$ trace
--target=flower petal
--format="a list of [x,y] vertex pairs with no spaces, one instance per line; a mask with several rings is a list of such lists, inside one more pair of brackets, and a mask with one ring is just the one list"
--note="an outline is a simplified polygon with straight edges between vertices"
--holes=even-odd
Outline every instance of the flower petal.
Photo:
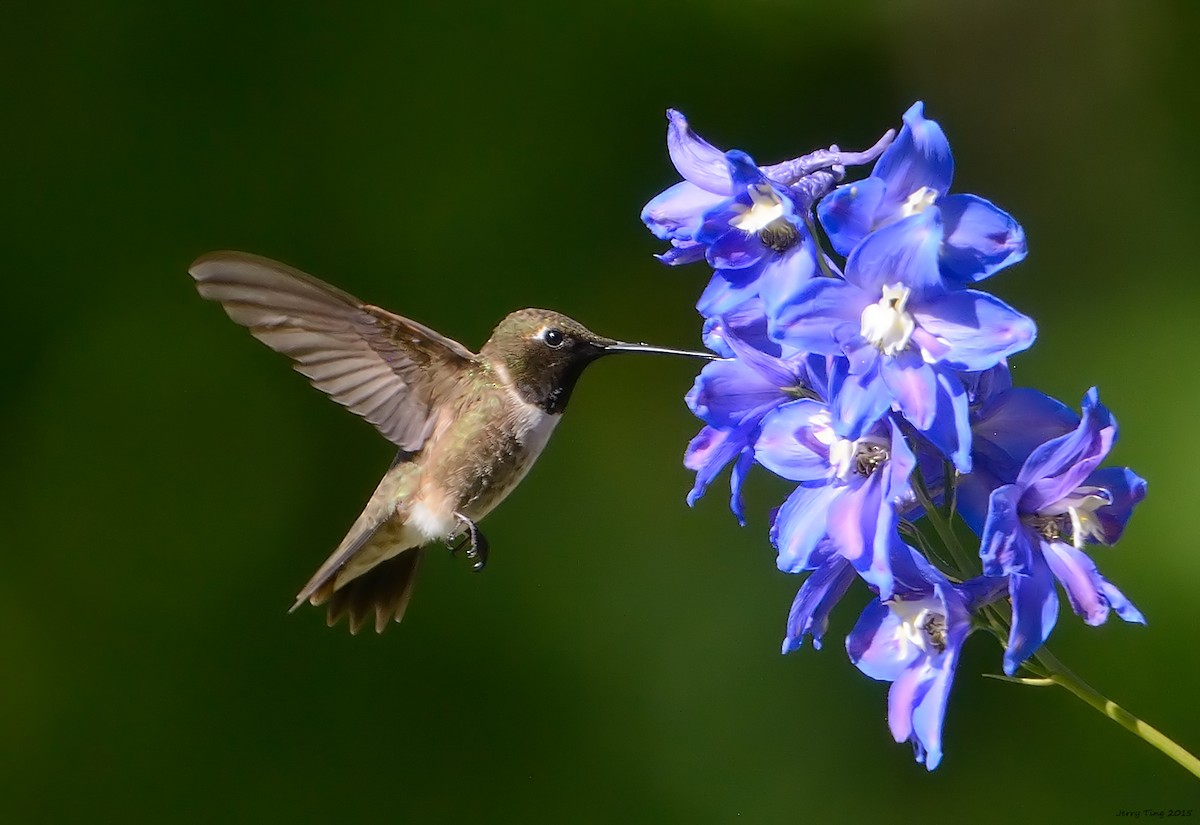
[[740,454],[732,469],[730,479],[730,509],[740,525],[744,527],[746,523],[741,492],[745,478],[754,463],[754,453],[748,449]]
[[775,387],[782,398],[789,391],[806,382],[807,365],[800,359],[784,359],[764,351],[742,337],[736,327],[724,330],[724,339],[736,358],[759,374],[763,379]]
[[[738,195],[746,188],[753,185],[764,185],[774,189],[763,171],[755,162],[749,154],[741,150],[734,149],[726,152],[724,157],[733,185],[733,192]],[[782,200],[787,201],[786,196]]]
[[936,396],[933,419],[928,427],[919,428],[929,441],[946,457],[950,459],[960,473],[966,474],[972,472],[972,436],[969,403],[965,390],[958,376],[946,367],[940,365],[930,368],[936,376]]
[[1028,348],[1036,338],[1036,326],[1031,319],[1017,312],[995,297],[975,290],[956,290],[936,295],[912,305],[911,312],[918,325],[948,347],[939,359],[960,370],[987,370],[1008,356]]
[[1043,542],[1042,549],[1048,565],[1067,593],[1074,612],[1084,618],[1086,623],[1093,626],[1101,624],[1106,620],[1110,607],[1125,621],[1144,624],[1146,620],[1133,604],[1099,572],[1093,561],[1087,554],[1064,542]]
[[995,475],[1008,481],[1014,481],[1022,465],[1033,451],[1044,443],[1070,432],[1078,426],[1079,416],[1062,403],[1039,391],[1028,388],[1012,388],[992,397],[977,412],[972,423],[973,449],[979,462]]
[[1010,581],[1010,591],[1013,607],[1013,618],[1009,640],[1004,657],[1004,672],[1010,676],[1014,675],[1019,666],[1041,646],[1053,630],[1058,614],[1058,599],[1055,589],[1055,581],[1040,553],[1033,553],[1027,575],[1013,575]]
[[752,414],[763,414],[786,399],[779,386],[742,360],[714,360],[705,365],[685,399],[688,406],[696,416],[709,425],[721,429],[732,429],[742,424]]
[[662,254],[655,254],[655,257],[665,264],[671,266],[683,265],[703,260],[705,256],[705,249],[703,245],[694,241],[671,238],[672,247]]
[[919,647],[909,642],[903,630],[899,616],[877,598],[866,606],[846,640],[847,653],[853,664],[868,677],[881,681],[895,681],[915,662],[923,655]]
[[918,761],[924,764],[930,772],[937,767],[942,757],[942,731],[946,705],[952,687],[961,640],[958,644],[949,644],[937,666],[932,668],[927,680],[927,689],[912,711],[912,726]]
[[758,296],[758,270],[753,268],[748,270],[717,270],[699,299],[696,306],[698,313],[707,318],[723,316],[735,311],[745,303]]
[[896,421],[890,418],[888,422],[890,428],[891,440],[887,470],[885,496],[888,500],[893,501],[902,498],[909,489],[909,479],[917,462],[916,458]]
[[707,262],[716,269],[731,270],[741,270],[753,266],[761,261],[767,256],[768,250],[757,236],[729,227],[725,232],[712,241],[705,254]]
[[839,489],[830,485],[808,487],[802,486],[794,490],[777,512],[770,531],[770,539],[777,551],[777,568],[786,573],[797,573],[814,567],[814,552],[826,534],[826,519],[829,506],[839,495]]
[[805,286],[817,276],[819,269],[815,254],[815,242],[805,234],[801,236],[802,240],[782,254],[768,257],[762,268],[759,289],[768,318],[773,320],[788,306],[794,303]]
[[[854,440],[859,438],[886,414],[892,404],[892,396],[879,373],[878,358],[864,372],[855,374],[852,369],[855,362],[849,359],[836,359],[830,382],[834,431],[841,437]],[[876,352],[870,346],[864,348]]]
[[1021,226],[1011,216],[988,201],[973,195],[957,194],[948,196],[938,201],[945,226],[945,235],[940,259],[943,272],[956,280],[966,283],[979,281],[1008,266],[1024,259],[1026,255],[1025,235]]
[[701,138],[691,129],[684,115],[676,110],[670,108],[667,112],[668,121],[667,144],[670,157],[677,170],[688,181],[709,192],[728,197],[734,191],[724,154]]
[[1029,536],[1020,518],[1019,504],[1022,491],[1019,485],[1009,484],[996,489],[991,493],[986,520],[981,537],[980,550],[984,574],[988,576],[1023,575],[1028,573],[1034,553]]
[[828,419],[828,407],[807,398],[781,405],[764,419],[755,446],[755,457],[761,465],[782,478],[799,482],[824,482],[830,470],[828,446],[817,440],[814,433],[814,417]]
[[1099,586],[1101,591],[1111,607],[1121,619],[1130,623],[1147,624],[1143,614],[1125,597],[1123,593],[1109,582],[1103,576],[1099,576]]
[[1112,498],[1110,503],[1097,509],[1094,514],[1099,521],[1103,532],[1102,542],[1109,545],[1114,544],[1119,540],[1130,517],[1134,506],[1145,498],[1147,487],[1147,482],[1128,468],[1113,467],[1094,471],[1084,482],[1084,486],[1096,486],[1106,489]]
[[836,332],[841,328],[860,329],[862,311],[874,300],[866,292],[844,281],[828,278],[814,278],[804,287],[790,304],[781,307],[777,316],[769,319],[772,338],[799,350],[827,355],[842,355],[842,347],[838,342]]
[[981,406],[990,402],[992,398],[1012,388],[1012,380],[1011,371],[1005,359],[993,367],[986,370],[966,373],[961,376],[971,404]]
[[980,576],[964,582],[956,588],[964,602],[964,609],[969,612],[973,612],[984,606],[992,603],[1007,593],[1009,585],[1007,578]]
[[898,210],[913,193],[924,187],[932,188],[939,197],[948,192],[952,181],[954,168],[950,145],[938,122],[923,118],[923,102],[917,101],[903,116],[904,126],[897,137],[880,158],[873,170],[872,177],[882,178],[888,188],[883,208],[890,213]]
[[762,352],[778,356],[781,349],[778,343],[771,340],[767,334],[767,324],[761,301],[756,297],[741,302],[734,308],[721,315],[707,317],[702,328],[702,339],[706,347],[724,358],[732,358],[736,357],[727,339],[731,335],[735,335],[750,347]]
[[881,358],[880,371],[882,380],[897,403],[902,414],[919,430],[927,430],[933,423],[937,408],[937,377],[931,367],[923,361],[918,353],[910,349],[889,358]]
[[886,187],[883,181],[873,176],[850,184],[840,186],[819,202],[817,213],[819,220],[836,252],[844,257],[848,257],[851,252],[874,227],[875,216],[883,197]]
[[1065,589],[1074,612],[1083,617],[1086,623],[1093,626],[1101,624],[1106,620],[1110,607],[1099,590],[1097,580],[1100,575],[1093,561],[1084,553],[1060,541],[1045,541],[1040,545],[1049,568]]
[[1021,503],[1024,512],[1034,512],[1057,503],[1082,483],[1108,454],[1117,437],[1117,425],[1108,410],[1100,403],[1097,390],[1093,387],[1083,397],[1081,422],[1074,431],[1044,444],[1032,453],[1022,467],[1017,482],[1028,487]]
[[688,181],[682,181],[668,188],[646,204],[641,213],[641,219],[654,235],[660,239],[677,238],[682,240],[691,239],[700,226],[703,216],[727,198],[707,191]]
[[913,737],[913,711],[929,689],[928,668],[921,663],[908,668],[897,677],[888,692],[888,710],[887,714],[889,729],[895,741],[903,742]]
[[696,472],[696,478],[692,489],[687,496],[687,504],[692,507],[703,495],[707,487],[716,476],[731,461],[746,447],[744,435],[734,431],[716,429],[706,425],[689,443],[685,453],[684,462],[685,467]]
[[870,233],[850,254],[847,260],[845,279],[870,294],[873,300],[877,300],[884,286],[902,284],[911,288],[917,298],[943,290],[945,286],[938,266],[938,257],[943,231],[939,210],[931,208]]
[[828,627],[829,613],[845,593],[855,578],[853,568],[841,557],[833,556],[814,570],[801,586],[790,609],[782,649],[785,654],[796,650],[802,646],[805,636],[811,637],[814,648],[821,649],[823,637]]
[[884,473],[877,472],[861,483],[851,482],[829,506],[826,522],[828,533],[841,555],[848,559],[862,578],[878,590],[880,599],[885,600],[892,598],[894,582],[890,562],[893,547],[903,546],[896,533],[897,516],[885,494]]

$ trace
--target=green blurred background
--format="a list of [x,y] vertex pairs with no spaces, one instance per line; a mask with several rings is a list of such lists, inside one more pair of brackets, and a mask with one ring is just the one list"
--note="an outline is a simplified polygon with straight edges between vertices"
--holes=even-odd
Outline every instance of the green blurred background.
[[930,776],[886,733],[884,685],[866,680],[847,662],[840,644],[866,594],[856,590],[836,615],[826,650],[780,657],[778,643],[797,580],[775,572],[765,519],[786,488],[763,473],[750,483],[747,529],[727,513],[723,485],[689,512],[681,451],[697,426],[681,402],[694,366],[660,359],[613,359],[588,372],[556,437],[524,485],[486,523],[494,558],[483,576],[440,552],[431,556],[405,623],[378,637],[326,629],[319,610],[285,614],[294,593],[342,536],[392,456],[375,431],[329,402],[194,291],[186,266],[210,248],[244,249],[284,260],[477,347],[509,309],[553,306],[610,335],[688,346],[699,339],[693,304],[706,271],[661,267],[637,211],[675,176],[665,154],[663,109],[678,106],[710,141],[772,161],[830,144],[867,146],[918,97],[949,132],[958,165],[955,190],[981,193],[1013,212],[1027,229],[1031,258],[988,284],[1040,323],[1038,347],[1014,360],[1017,379],[1075,403],[1095,383],[1124,426],[1115,457],[1149,479],[1151,492],[1120,548],[1096,550],[1097,563],[1149,616],[1149,627],[1088,627],[1064,612],[1052,649],[1104,692],[1192,748],[1200,748],[1195,451],[1197,324],[1197,15],[1194,3],[644,3],[347,4],[194,2],[5,6],[0,68],[3,86],[0,333],[5,337],[0,515],[4,561],[0,584],[0,804],[5,822],[525,821],[676,822],[1106,820],[1121,810],[1200,808],[1200,785],[1177,766],[1064,692],[1017,687],[981,677],[999,669],[999,648],[981,636],[971,642],[948,712],[944,766]]

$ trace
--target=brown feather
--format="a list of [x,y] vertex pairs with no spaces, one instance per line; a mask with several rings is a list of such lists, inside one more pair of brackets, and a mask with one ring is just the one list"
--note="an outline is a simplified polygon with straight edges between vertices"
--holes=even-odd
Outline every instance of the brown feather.
[[272,260],[239,252],[216,252],[200,257],[190,268],[201,296],[221,303],[232,320],[245,327],[262,342],[293,359],[295,369],[339,403],[372,423],[384,436],[404,450],[419,451],[431,432],[438,403],[463,369],[479,364],[477,356],[460,344],[416,322],[368,304],[309,275]]
[[415,547],[379,564],[334,591],[332,579],[311,597],[311,604],[318,605],[328,601],[327,625],[333,627],[344,615],[348,615],[350,632],[356,635],[373,613],[376,633],[382,633],[390,621],[401,621],[410,600],[424,550]]

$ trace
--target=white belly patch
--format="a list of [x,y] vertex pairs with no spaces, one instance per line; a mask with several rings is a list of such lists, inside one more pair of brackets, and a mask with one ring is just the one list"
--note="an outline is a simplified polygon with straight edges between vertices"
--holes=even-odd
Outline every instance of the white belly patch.
[[426,542],[445,539],[459,527],[459,523],[453,512],[441,502],[432,502],[428,503],[422,500],[418,500],[413,504],[405,524],[415,529]]

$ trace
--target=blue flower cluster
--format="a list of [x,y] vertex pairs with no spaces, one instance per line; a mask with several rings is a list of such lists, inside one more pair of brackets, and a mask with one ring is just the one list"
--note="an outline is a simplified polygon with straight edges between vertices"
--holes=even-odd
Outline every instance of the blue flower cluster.
[[[982,197],[950,193],[954,164],[945,134],[917,102],[905,114],[899,135],[889,131],[870,151],[849,154],[835,147],[761,168],[742,150],[720,151],[696,135],[680,112],[668,112],[668,153],[683,179],[647,203],[641,218],[655,235],[672,245],[659,259],[672,266],[704,260],[715,270],[698,303],[707,347],[724,357],[704,367],[686,401],[705,426],[688,446],[684,464],[697,473],[689,504],[731,463],[731,510],[742,521],[741,485],[754,463],[797,485],[771,518],[770,536],[781,571],[807,574],[788,615],[783,651],[797,650],[807,636],[819,649],[831,611],[857,579],[875,595],[845,642],[852,662],[869,677],[891,682],[887,719],[896,741],[912,741],[918,761],[933,769],[940,760],[942,719],[962,644],[985,614],[1008,630],[1003,669],[1011,676],[1034,656],[1057,622],[1060,584],[1073,610],[1092,626],[1104,622],[1110,610],[1129,623],[1145,620],[1084,553],[1088,543],[1114,544],[1147,486],[1128,468],[1100,468],[1117,437],[1117,425],[1093,388],[1083,399],[1081,415],[1036,390],[1013,387],[1006,359],[1032,346],[1035,322],[975,285],[1026,256],[1024,231],[1011,216]],[[952,528],[958,516],[979,536],[979,554],[963,552]],[[875,161],[869,177],[843,184],[847,168]]]

